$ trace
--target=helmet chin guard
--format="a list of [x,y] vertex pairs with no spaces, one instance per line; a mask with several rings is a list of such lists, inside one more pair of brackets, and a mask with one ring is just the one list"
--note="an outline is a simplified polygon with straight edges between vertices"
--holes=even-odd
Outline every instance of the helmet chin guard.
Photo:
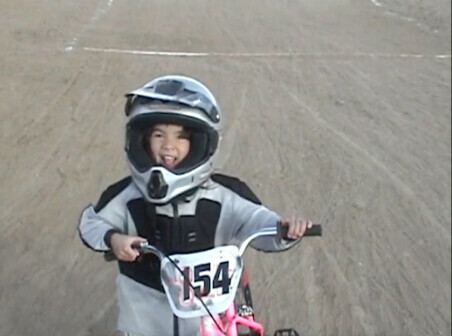
[[129,164],[133,181],[144,196],[147,201],[157,204],[164,204],[169,202],[176,197],[190,190],[195,188],[205,182],[210,176],[212,169],[209,169],[208,166],[203,165],[194,170],[181,175],[177,175],[161,165],[154,166],[145,173],[141,173],[136,170],[134,166]]

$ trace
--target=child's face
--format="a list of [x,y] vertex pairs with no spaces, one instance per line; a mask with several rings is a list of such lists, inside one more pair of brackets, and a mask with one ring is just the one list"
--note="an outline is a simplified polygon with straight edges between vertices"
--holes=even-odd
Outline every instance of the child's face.
[[161,164],[170,169],[174,169],[187,155],[190,149],[190,132],[184,129],[182,126],[173,124],[157,124],[152,129],[148,141],[149,155],[153,158],[156,163]]

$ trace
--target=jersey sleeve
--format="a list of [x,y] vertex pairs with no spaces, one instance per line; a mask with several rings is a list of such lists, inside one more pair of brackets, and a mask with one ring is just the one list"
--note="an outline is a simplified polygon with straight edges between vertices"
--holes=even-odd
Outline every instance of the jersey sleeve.
[[127,210],[126,189],[130,182],[123,180],[108,188],[102,195],[97,205],[90,205],[82,211],[78,228],[79,234],[81,239],[86,246],[97,251],[106,251],[110,249],[105,238],[108,233],[115,232],[125,232],[127,223]]
[[[218,244],[227,244],[233,241],[241,243],[251,235],[260,229],[270,227],[275,227],[280,219],[279,215],[261,204],[257,204],[250,201],[229,190],[225,190],[225,201],[223,202],[222,211],[220,218],[220,224],[217,230]],[[278,237],[262,237],[254,241],[251,246],[256,249],[269,252],[283,250],[288,248],[293,244],[277,238]]]

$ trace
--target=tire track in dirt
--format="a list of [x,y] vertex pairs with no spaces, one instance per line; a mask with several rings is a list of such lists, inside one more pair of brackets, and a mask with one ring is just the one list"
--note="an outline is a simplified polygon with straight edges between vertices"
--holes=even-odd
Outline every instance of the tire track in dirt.
[[[330,125],[305,103],[288,90],[288,94],[308,111],[314,118],[351,148],[358,153],[381,172],[392,180],[397,188],[402,191],[405,196],[415,202],[421,210],[422,216],[431,220],[435,218],[433,213],[423,201],[413,192],[411,188],[396,175],[390,172],[390,170],[366,150],[337,129]],[[416,244],[422,243],[424,239],[420,238],[408,248],[410,249],[399,252],[400,257],[394,260],[391,255],[383,255],[380,257],[383,264],[385,264],[385,268],[374,274],[376,279],[385,279],[385,273],[392,268],[400,268],[399,259],[409,254],[409,250],[416,250]],[[401,312],[405,313],[402,307],[410,305],[405,299],[407,295],[411,295],[413,291],[404,291],[402,286],[402,292],[399,296],[394,296],[394,292],[398,286],[391,288],[392,295],[384,285],[377,282],[368,276],[368,280],[373,280],[374,285],[378,283],[377,288],[387,294],[387,297],[391,297],[390,302]],[[348,289],[350,298],[353,297],[352,287],[347,285],[347,279],[343,274],[339,277],[343,283]],[[440,222],[435,220],[435,227],[440,230],[442,234],[447,235],[447,230]],[[328,254],[328,259],[333,264],[339,266],[341,263],[335,255]],[[364,329],[369,326],[369,319],[361,323]],[[373,328],[366,330],[366,334],[373,334],[377,330]],[[340,267],[335,267],[336,273],[342,273]],[[378,321],[374,321],[371,325],[378,325]],[[341,259],[344,259],[344,254],[341,254]],[[359,317],[363,314],[358,314],[355,316]],[[428,332],[424,328],[423,333]],[[356,300],[351,303],[357,304]],[[409,301],[413,301],[411,298]]]
[[[390,178],[401,191],[408,197],[416,201],[428,218],[435,218],[433,211],[428,208],[428,207],[420,198],[416,197],[416,193],[395,174],[390,171],[384,164],[364,148],[341,132],[329,124],[317,113],[290,91],[286,90],[289,95],[293,99],[321,124],[335,134],[340,139],[354,149],[381,171]],[[434,224],[444,235],[448,235],[449,233],[445,227],[441,225],[442,224],[435,219]]]
[[[43,177],[35,182],[32,189],[22,201],[27,203],[28,207],[23,210],[21,202],[14,203],[10,211],[12,216],[4,223],[16,221],[16,217],[27,226],[26,232],[21,232],[25,225],[9,225],[5,232],[11,237],[22,237],[19,242],[12,241],[2,244],[2,252],[6,250],[20,256],[15,263],[8,264],[2,272],[16,274],[25,288],[35,283],[41,289],[31,294],[28,300],[33,300],[33,304],[28,309],[28,324],[15,328],[13,333],[31,334],[31,326],[38,330],[49,329],[51,334],[62,334],[52,322],[46,327],[42,326],[41,320],[50,321],[57,317],[48,316],[49,312],[61,312],[59,305],[62,304],[61,298],[67,296],[66,289],[61,288],[61,279],[69,280],[79,277],[79,274],[70,274],[76,268],[81,266],[76,264],[80,259],[80,253],[75,255],[70,252],[75,250],[74,245],[79,246],[80,242],[77,237],[76,226],[69,224],[73,231],[61,223],[67,221],[67,214],[51,214],[52,210],[58,204],[54,196],[64,187],[67,194],[62,194],[65,199],[71,199],[67,192],[72,193],[79,184],[76,180],[82,176],[76,175],[80,167],[79,163],[95,140],[102,135],[100,126],[110,114],[98,109],[93,113],[91,106],[99,106],[93,103],[93,96],[103,97],[104,86],[98,84],[108,70],[109,60],[105,58],[91,74],[96,80],[86,82],[83,78],[83,71],[80,66],[74,78],[75,84],[70,86],[83,93],[78,101],[75,110],[59,101],[68,101],[68,90],[64,90],[53,103],[52,110],[59,112],[52,118],[58,126],[50,135],[55,140],[41,153],[42,158],[34,168],[34,172]],[[34,242],[31,251],[28,243],[37,231],[39,236],[48,238]],[[36,310],[46,301],[50,302],[47,307],[49,311],[40,312]],[[13,304],[10,313],[20,315],[21,308]],[[3,303],[11,301],[12,293],[1,297]],[[105,312],[101,309],[98,313],[93,315],[94,319],[100,319]],[[106,109],[110,108],[110,101],[104,100],[101,105]],[[115,298],[109,295],[106,304],[112,306]],[[33,254],[39,255],[39,262],[35,263],[37,256],[29,257]],[[42,213],[34,214],[37,209],[42,209]],[[74,139],[78,141],[77,146],[73,146]],[[6,283],[5,286],[10,288],[14,285]],[[40,267],[48,263],[51,267]],[[50,240],[52,249],[47,248]],[[26,266],[25,270],[16,265]],[[94,335],[99,335],[99,327]],[[66,213],[75,209],[66,209]],[[51,251],[58,251],[56,256]],[[61,313],[61,320],[66,317]],[[63,104],[63,109],[59,108]]]
[[[55,141],[52,141],[40,158],[37,164],[33,166],[32,170],[28,173],[29,179],[35,179],[43,174],[51,165],[55,165],[54,158],[59,157],[61,152],[68,148],[67,141],[71,138],[73,129],[71,122],[63,122],[63,128],[52,131],[60,134]],[[44,124],[50,113],[54,113],[59,110],[55,107],[70,94],[72,88],[75,86],[84,70],[85,63],[82,63],[65,88],[59,91],[54,100],[44,107],[42,113],[38,113],[38,118],[29,126],[38,129],[38,125]],[[52,193],[48,192],[42,198],[40,191],[41,187],[35,188],[35,192],[27,193],[25,191],[31,183],[26,181],[16,186],[14,192],[21,195],[26,194],[29,201],[29,211],[33,211],[33,208],[47,201],[46,197],[51,198],[54,192],[60,188],[62,182],[54,189]],[[89,108],[84,106],[89,100],[94,93],[97,83],[91,82],[78,104],[77,110],[84,109],[89,112]],[[20,202],[7,207],[6,211],[2,212],[0,219],[0,223],[6,223],[12,221],[11,215],[18,212],[21,206]],[[98,78],[102,78],[102,74],[106,71],[107,64],[105,60],[102,65],[98,68]],[[21,211],[21,215],[27,215],[28,211]],[[75,110],[69,118],[73,120]],[[59,162],[63,162],[68,157],[66,156]],[[59,175],[64,181],[64,174]],[[60,118],[65,118],[65,115]],[[28,143],[25,140],[25,145]]]
[[[227,169],[244,179],[270,207],[281,213],[296,209],[326,225],[323,239],[305,240],[291,251],[276,256],[251,251],[247,258],[258,317],[269,328],[295,325],[305,335],[450,335],[450,191],[445,189],[450,182],[450,116],[450,55],[442,55],[451,43],[404,21],[388,17],[368,2],[332,1],[231,1],[213,5],[209,0],[115,2],[115,8],[94,23],[89,23],[93,8],[106,9],[107,1],[85,1],[69,7],[43,2],[44,8],[58,7],[62,14],[53,21],[60,30],[49,26],[44,33],[33,33],[53,22],[27,11],[7,42],[22,36],[19,48],[3,51],[17,69],[24,62],[23,75],[11,70],[0,85],[14,109],[37,106],[35,118],[19,111],[3,139],[10,181],[5,181],[5,212],[0,215],[4,235],[0,253],[8,257],[1,269],[2,281],[0,334],[35,335],[112,335],[115,322],[114,285],[115,265],[108,265],[81,246],[75,230],[78,216],[87,199],[93,197],[126,170],[120,150],[123,132],[121,114],[122,90],[163,72],[184,72],[205,78],[222,100],[227,117],[225,149]],[[99,47],[115,46],[121,51],[152,47],[164,50],[202,50],[204,55],[140,56],[106,51],[85,53],[79,39],[72,52],[64,52],[65,62],[58,53],[47,53],[48,59],[37,62],[35,50],[55,44],[53,31],[66,35],[75,26],[80,27],[77,38]],[[14,3],[14,13],[30,8],[24,0]],[[17,84],[27,82],[27,88],[19,93],[11,88],[11,79]],[[28,48],[27,57],[17,57],[16,51]],[[57,36],[59,46],[65,45],[66,37]]]
[[246,102],[246,98],[248,90],[248,87],[245,86],[242,91],[239,105],[237,109],[234,109],[234,114],[230,116],[231,117],[226,116],[224,121],[226,128],[223,133],[227,132],[227,141],[223,140],[221,145],[220,150],[218,169],[220,170],[229,162],[233,149],[236,144],[236,137],[238,129],[241,125],[245,111]]
[[[286,141],[297,138],[296,151],[300,155],[304,152],[303,133],[304,121],[301,113],[293,113],[287,110],[286,105],[280,107],[280,111],[266,115],[262,115],[264,132],[270,135],[267,140],[268,151],[276,160],[273,164],[279,173],[271,178],[282,180],[286,184],[291,182],[286,179],[288,175],[296,176],[304,169],[301,161],[295,168],[289,160],[289,155],[294,155],[294,148],[280,150],[286,147]],[[341,268],[339,261],[324,248],[313,260],[326,259],[329,265],[323,265],[327,268],[331,268],[334,275],[340,281],[334,284],[349,293],[344,295],[348,300],[348,304],[354,307],[361,329],[368,335],[374,335],[377,329],[378,322],[365,314],[358,301],[354,298],[352,284],[350,284]],[[259,263],[262,277],[255,293],[260,296],[261,288],[273,288],[272,292],[265,295],[271,297],[281,290],[280,280],[281,274],[273,270],[281,268],[281,264],[266,261],[266,263]],[[270,60],[265,61],[261,60],[261,62],[252,64],[255,69],[259,69],[261,76],[269,77],[270,81],[272,76],[276,76]],[[322,224],[338,204],[338,193],[335,197],[332,193],[330,199],[323,215]],[[273,196],[281,199],[281,203],[292,204],[293,194],[275,190]],[[305,278],[308,284],[304,289],[309,293],[319,293],[322,289],[313,281],[308,281],[313,278],[309,275]],[[300,275],[300,269],[295,267],[283,272],[286,278],[295,279]],[[268,101],[268,96],[264,96],[263,90],[258,89],[255,104],[259,107],[259,103]],[[358,191],[358,189],[339,200],[342,204],[346,204]],[[270,323],[274,323],[274,317],[264,314],[263,318]],[[278,89],[288,90],[285,84],[281,84]],[[296,251],[294,251],[292,256],[296,259]],[[340,174],[336,179],[341,179]],[[267,104],[267,108],[273,108]],[[289,124],[293,126],[291,131]],[[300,106],[298,100],[296,105]],[[339,193],[338,186],[335,187]]]
[[[282,87],[296,103],[303,106],[303,111],[307,110],[317,123],[331,131],[337,137],[349,148],[360,156],[365,158],[367,163],[371,163],[369,167],[371,171],[379,170],[381,175],[389,177],[391,181],[395,182],[395,186],[404,195],[413,200],[421,207],[422,211],[426,217],[433,215],[432,211],[428,207],[422,200],[417,197],[414,191],[385,165],[379,161],[377,157],[371,155],[369,151],[365,149],[359,144],[353,141],[343,133],[330,125],[306,104],[293,94],[287,85]],[[356,284],[349,284],[347,278],[341,268],[343,265],[336,256],[329,253],[328,259],[336,276],[347,289],[348,294],[346,297],[351,298],[350,303],[353,307],[353,314],[360,322],[360,324],[367,335],[375,335],[378,329],[379,321],[375,319],[370,315],[365,313],[358,300],[354,298],[354,293],[353,289]],[[379,290],[383,290],[387,297],[390,297],[395,310],[403,315],[407,313],[402,307],[411,305],[413,301],[407,302],[402,298],[394,296],[394,289],[378,283],[369,276],[368,279],[378,284],[373,286]],[[272,267],[268,268],[262,268],[266,275],[266,278],[264,287],[278,286],[277,281],[278,274],[271,272]],[[354,195],[350,192],[346,199],[342,199],[344,205],[348,203],[347,199],[351,199]],[[273,71],[271,65],[267,62],[267,68],[268,72]],[[278,144],[283,145],[279,134],[274,138],[278,137]],[[382,273],[378,273],[373,276],[385,278]],[[382,255],[384,264],[384,258],[390,260],[391,256]],[[342,252],[341,257],[351,257],[351,254],[345,255]],[[399,254],[410,253],[405,250]],[[418,239],[414,245],[422,242]],[[409,250],[414,250],[416,246],[412,246]],[[389,264],[385,270],[392,268]],[[420,329],[423,333],[427,331],[426,329]],[[392,263],[396,266],[397,260]],[[443,231],[446,229],[440,226]],[[285,274],[290,278],[290,274]],[[406,292],[409,296],[411,292]],[[294,120],[293,124],[297,124]],[[413,311],[417,308],[413,307]],[[386,272],[382,269],[381,272]],[[408,323],[406,328],[409,328]]]
[[[71,89],[80,77],[81,72],[79,69],[69,81],[66,86],[56,93],[55,98],[47,105],[43,107],[23,130],[23,135],[15,142],[25,146],[29,144],[37,135],[34,134],[40,125],[47,123],[46,118],[48,118],[50,113],[55,113],[55,108],[59,102],[60,102],[69,94]],[[60,145],[61,137],[58,141],[54,142],[54,146],[48,151],[46,151],[47,154],[42,157],[38,164],[34,166],[28,175],[30,179],[33,179],[40,176],[45,166],[50,162],[51,158],[57,157],[60,150]],[[16,212],[20,206],[20,204],[16,204],[7,207],[7,208],[0,216],[0,222],[6,222],[6,218],[11,215],[11,213]],[[25,194],[28,184],[26,180],[25,182],[16,186],[15,191],[19,194]]]

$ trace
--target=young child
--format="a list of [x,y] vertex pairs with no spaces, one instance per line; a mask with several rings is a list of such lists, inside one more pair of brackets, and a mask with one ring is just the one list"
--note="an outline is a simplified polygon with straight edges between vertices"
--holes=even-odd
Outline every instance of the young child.
[[[126,131],[126,152],[131,175],[106,189],[96,206],[89,206],[83,211],[79,226],[80,237],[90,249],[102,252],[112,251],[118,260],[117,294],[119,310],[118,329],[125,335],[157,336],[172,335],[197,335],[200,319],[179,319],[173,316],[160,280],[160,261],[150,254],[138,259],[138,251],[131,246],[139,241],[148,241],[168,254],[196,252],[246,239],[250,233],[264,227],[274,227],[278,221],[288,228],[288,238],[299,239],[313,223],[300,218],[282,218],[262,205],[246,184],[235,178],[212,173],[221,137],[221,113],[213,94],[198,80],[181,76],[166,76],[154,79],[143,87],[128,94],[125,110],[128,120]],[[265,238],[255,242],[252,247],[265,251],[277,251],[289,247],[287,241],[275,238]]]

